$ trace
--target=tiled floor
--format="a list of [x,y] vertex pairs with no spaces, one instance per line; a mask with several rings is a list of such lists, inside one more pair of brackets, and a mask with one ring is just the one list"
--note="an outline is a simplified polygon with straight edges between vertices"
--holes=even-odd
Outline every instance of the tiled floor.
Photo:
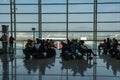
[[[0,59],[0,80],[120,80],[120,60],[117,60],[113,58],[111,58],[107,55],[98,55],[98,56],[93,58],[92,60],[87,62],[86,59],[76,60],[72,60],[66,61],[61,59],[59,56],[60,51],[58,50],[57,49],[57,54],[55,57],[47,59],[31,59],[25,60],[23,59],[24,55],[18,55],[14,57],[12,54],[4,55],[1,54]],[[22,50],[18,50],[15,52],[19,53],[22,53]]]

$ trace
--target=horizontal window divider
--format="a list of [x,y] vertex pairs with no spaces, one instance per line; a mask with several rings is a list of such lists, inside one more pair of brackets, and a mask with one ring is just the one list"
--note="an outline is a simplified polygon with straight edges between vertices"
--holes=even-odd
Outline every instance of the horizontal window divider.
[[1,24],[5,23],[6,24],[10,24],[12,22],[0,22]]
[[116,13],[120,13],[120,12],[97,12],[99,14],[111,14],[112,13],[112,14]]
[[92,23],[94,22],[90,22],[88,21],[89,22],[86,21],[84,22],[67,22],[70,23]]
[[[66,5],[67,3],[42,3],[41,5]],[[68,5],[72,5],[85,4],[95,4],[90,2],[88,3],[68,3],[68,4]]]
[[[44,23],[68,23],[66,22],[41,22]],[[92,22],[67,22],[70,23],[94,23]]]
[[45,13],[40,13],[43,14],[68,14],[65,12],[57,12],[59,13],[55,12],[49,12]]
[[[70,32],[94,32],[92,31],[68,31],[68,34]],[[67,32],[67,31],[41,31],[44,32]]]
[[0,5],[10,5],[10,3],[0,3]]
[[[24,14],[39,14],[37,13],[15,13],[17,14],[21,14],[19,15]],[[10,16],[10,13],[0,13],[0,14],[4,15],[5,14],[9,14]]]
[[[93,14],[95,12],[68,12],[68,14],[89,14]],[[46,13],[40,13],[43,14],[67,14],[66,12],[48,12]],[[115,13],[120,13],[120,12],[96,12],[99,14],[115,14],[113,13],[117,14]],[[40,14],[36,12],[37,13],[33,13],[29,12],[31,13],[25,12],[21,13],[21,12],[15,14]],[[9,13],[0,13],[2,15],[7,14],[11,14]]]
[[96,4],[120,4],[120,2],[99,2]]
[[[29,76],[27,73],[17,73],[16,77],[26,77],[24,78],[29,77],[36,77],[40,75],[38,74],[31,73]],[[55,76],[60,77],[61,75],[60,73],[55,74],[47,73],[46,72],[45,77],[57,77]],[[85,75],[83,76],[88,78],[94,76],[92,75],[91,75],[87,74],[89,75]],[[67,74],[67,75],[68,76],[72,77],[74,75],[70,74]],[[62,76],[66,77],[66,75],[66,74],[61,74],[63,75]],[[62,59],[60,57],[56,57],[58,59]],[[9,75],[13,75],[14,74],[9,73]],[[21,59],[19,56],[17,59]],[[75,75],[75,76],[79,77],[79,75]],[[109,76],[112,77],[113,77],[115,76]],[[116,76],[116,77],[120,77],[118,76]],[[100,77],[102,77],[101,75]],[[108,77],[110,77],[108,76],[106,76]],[[18,52],[18,54],[19,54],[19,53]],[[1,75],[2,75],[2,74],[1,73]],[[98,74],[98,76],[99,76],[99,75]]]
[[[17,22],[16,23],[21,24],[25,24],[32,23],[30,24],[39,23],[37,22]],[[0,22],[1,23],[6,23],[10,24],[12,22]],[[14,22],[13,21],[13,23],[14,23]]]
[[70,32],[120,32],[120,30],[116,31],[67,31]]
[[[68,33],[71,32],[69,33],[74,32],[120,32],[120,30],[116,30],[118,31],[69,31],[68,32]],[[41,31],[42,32],[66,32],[68,31]],[[15,31],[18,32],[34,32],[32,30],[30,31]],[[40,32],[36,30],[35,32]],[[2,32],[1,30],[0,32]],[[15,32],[14,30],[13,32]],[[9,32],[10,32],[10,31],[9,30]]]
[[[120,21],[99,21],[96,23],[120,23]],[[68,23],[66,22],[42,22],[43,24],[52,23],[57,23],[55,24],[60,23]],[[25,24],[32,23],[30,24],[35,23],[40,23],[38,22],[15,22],[18,23],[22,23],[20,24],[27,23]],[[70,23],[95,23],[93,22],[67,22]],[[9,22],[0,22],[1,23],[11,23]]]
[[[42,4],[34,3],[16,3],[16,5],[66,5],[68,3],[40,3]],[[68,5],[73,5],[86,4],[94,4],[94,2],[81,3],[76,3],[72,2],[74,3],[70,2],[69,1]],[[120,4],[120,2],[97,2],[97,4]],[[0,5],[10,5],[10,3],[0,3]]]
[[[54,12],[52,13],[40,13],[43,14],[67,14],[64,12],[56,13]],[[18,14],[40,14],[38,13],[15,13]]]
[[16,3],[16,5],[66,5],[66,3],[40,3],[42,4],[34,3]]
[[[65,31],[41,31],[42,32],[67,32]],[[33,32],[32,30],[30,31],[15,31],[18,32]],[[39,32],[39,31],[35,31],[35,32]],[[14,31],[13,30],[13,32],[14,32]]]
[[41,31],[44,32],[67,32],[65,31]]
[[15,22],[18,23],[39,23],[37,22]]
[[41,5],[66,5],[66,3],[41,3]]
[[37,7],[38,3],[16,3],[16,5],[36,5]]
[[[41,3],[42,4],[34,3],[16,3],[16,5],[66,5],[67,3]],[[68,5],[72,5],[85,4],[95,4],[93,3],[89,2],[91,3],[68,3],[68,4]],[[4,4],[0,4],[1,5],[10,5],[10,3],[6,3]]]
[[[96,23],[120,23],[120,21],[99,21]],[[95,22],[91,22],[87,21],[89,22],[86,21],[84,22],[67,22],[70,23],[93,23]],[[41,22],[44,23],[68,23],[66,22]]]
[[17,14],[21,14],[19,15],[24,14],[40,14],[36,12],[37,13],[15,13]]
[[[93,12],[69,12],[68,14],[89,14],[93,14]],[[43,14],[67,14],[66,12],[59,12],[61,13],[53,12],[50,12],[46,13],[40,13]],[[15,13],[18,14],[40,14],[38,13],[31,13],[26,12],[22,13]],[[0,13],[1,14],[11,14],[9,13]]]
[[[17,3],[14,5],[38,5],[38,3]],[[4,4],[0,4],[1,5],[10,5],[10,3],[6,3]]]
[[[68,30],[68,32],[95,32],[93,31],[77,31],[73,30],[75,31]],[[52,32],[54,32],[53,30]],[[49,32],[49,31],[48,30],[48,32]],[[60,30],[60,32],[61,32],[61,31]],[[63,31],[62,30],[62,32],[63,32]],[[65,30],[65,32],[66,32],[66,31]]]
[[0,15],[10,15],[10,13],[0,13]]
[[99,21],[96,23],[120,23],[120,21]]
[[[120,32],[120,30],[115,31],[117,30],[113,31],[67,31],[70,32]],[[41,31],[42,32],[68,32],[66,31]],[[18,32],[27,32],[30,33],[28,32],[33,32],[32,30],[30,31],[15,31]],[[35,32],[39,32],[39,31],[35,31]],[[15,32],[14,29],[13,32]],[[2,32],[1,30],[0,32]],[[9,30],[9,32],[10,32],[10,31]]]
[[108,31],[109,30],[105,31],[107,30],[102,31],[104,30],[100,31],[98,30],[95,32],[120,32],[120,30],[114,30],[112,31],[110,30]]
[[[68,14],[89,14],[93,14],[95,12],[68,12]],[[59,12],[61,13],[57,12],[59,13],[52,12],[48,13],[50,12],[46,13],[41,13],[44,14],[67,14],[66,12]]]

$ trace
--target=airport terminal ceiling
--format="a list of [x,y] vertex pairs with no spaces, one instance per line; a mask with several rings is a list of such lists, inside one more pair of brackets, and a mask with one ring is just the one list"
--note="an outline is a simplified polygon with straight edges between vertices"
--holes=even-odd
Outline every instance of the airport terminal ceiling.
[[17,39],[15,40],[26,40],[29,38],[31,38],[32,39],[34,34],[32,28],[35,28],[35,37],[42,38],[64,39],[68,38],[73,39],[73,38],[78,39],[83,39],[92,41],[97,40],[102,40],[108,37],[113,38],[113,37],[119,40],[120,40],[120,0],[0,0],[0,37],[2,34],[2,25],[8,25],[9,27],[9,35],[15,35],[13,36]]

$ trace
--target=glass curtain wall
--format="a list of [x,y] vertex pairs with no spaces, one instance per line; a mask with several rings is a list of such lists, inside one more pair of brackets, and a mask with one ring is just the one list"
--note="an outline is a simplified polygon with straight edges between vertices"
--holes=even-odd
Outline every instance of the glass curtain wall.
[[119,41],[120,39],[120,8],[119,10],[120,4],[120,0],[114,0],[116,1],[112,0],[105,0],[107,1],[103,0],[98,0],[98,11],[97,18],[98,16],[97,21],[98,21],[97,26],[98,37],[97,38],[98,40],[102,40],[104,38],[108,37],[113,38],[113,37],[118,39]]
[[[32,28],[35,28],[35,36],[38,37],[48,39],[46,38],[65,39],[67,38],[72,39],[82,39],[90,41],[94,41],[94,34],[97,34],[97,40],[103,40],[103,39],[108,37],[112,38],[114,37],[120,40],[120,0],[0,0],[0,25],[9,25],[9,30],[10,32],[13,31],[13,34],[16,38],[16,40],[27,40],[28,38],[32,39],[33,37],[33,33]],[[1,36],[2,34],[2,30],[0,26],[0,35]],[[95,7],[96,9],[96,13],[97,13],[95,17]],[[95,22],[98,25],[94,26]],[[95,1],[97,1],[96,6],[95,5]],[[96,17],[96,21],[94,20]]]
[[[2,35],[2,25],[9,25],[9,35],[13,35],[16,39],[17,43],[16,42],[17,47],[16,51],[17,55],[21,55],[23,49],[25,44],[24,42],[28,39],[33,39],[33,28],[35,28],[35,37],[47,39],[47,38],[51,39],[62,40],[66,40],[67,38],[72,39],[83,39],[89,42],[90,42],[90,47],[95,47],[91,45],[92,40],[93,41],[102,41],[102,40],[107,38],[108,37],[113,38],[113,37],[119,40],[120,42],[120,0],[0,0],[0,38]],[[9,76],[13,80],[21,79],[21,77],[25,79],[29,77],[38,76],[37,74],[29,75],[24,74],[20,74],[19,70],[20,68],[24,70],[25,69],[18,66],[22,66],[17,63],[22,63],[20,59],[15,59],[6,65],[10,65],[9,69],[9,75],[6,76]],[[0,49],[1,47],[1,40],[0,42]],[[18,40],[19,41],[21,42],[19,44]],[[4,75],[2,74],[0,74],[0,75]],[[18,74],[17,75],[17,76],[14,75]],[[88,76],[91,77],[91,76],[92,75]],[[22,45],[22,50],[21,48]],[[0,66],[2,65],[1,63]]]

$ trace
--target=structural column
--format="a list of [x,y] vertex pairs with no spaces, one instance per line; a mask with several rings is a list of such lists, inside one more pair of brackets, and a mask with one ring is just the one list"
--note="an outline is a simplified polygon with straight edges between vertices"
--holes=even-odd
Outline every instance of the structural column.
[[10,27],[11,31],[11,35],[13,36],[13,13],[12,8],[13,10],[13,5],[12,7],[13,2],[14,1],[10,0],[10,23],[11,21],[10,25],[11,29]]
[[96,41],[97,41],[97,0],[94,0],[94,12],[93,17],[94,15],[93,22],[94,20],[93,27],[93,40]]
[[42,0],[38,0],[38,30],[39,36],[38,36],[41,40],[42,38],[42,5],[41,4]]
[[68,0],[66,0],[66,37],[68,40]]
[[[94,0],[94,12],[93,17],[94,15],[93,22],[94,20],[93,27],[93,42],[94,40],[93,45],[94,53],[97,53],[97,0]],[[93,62],[94,66],[93,67],[93,80],[96,80],[97,70],[96,66],[97,66],[96,62],[97,64],[97,60],[96,57],[94,57]]]

